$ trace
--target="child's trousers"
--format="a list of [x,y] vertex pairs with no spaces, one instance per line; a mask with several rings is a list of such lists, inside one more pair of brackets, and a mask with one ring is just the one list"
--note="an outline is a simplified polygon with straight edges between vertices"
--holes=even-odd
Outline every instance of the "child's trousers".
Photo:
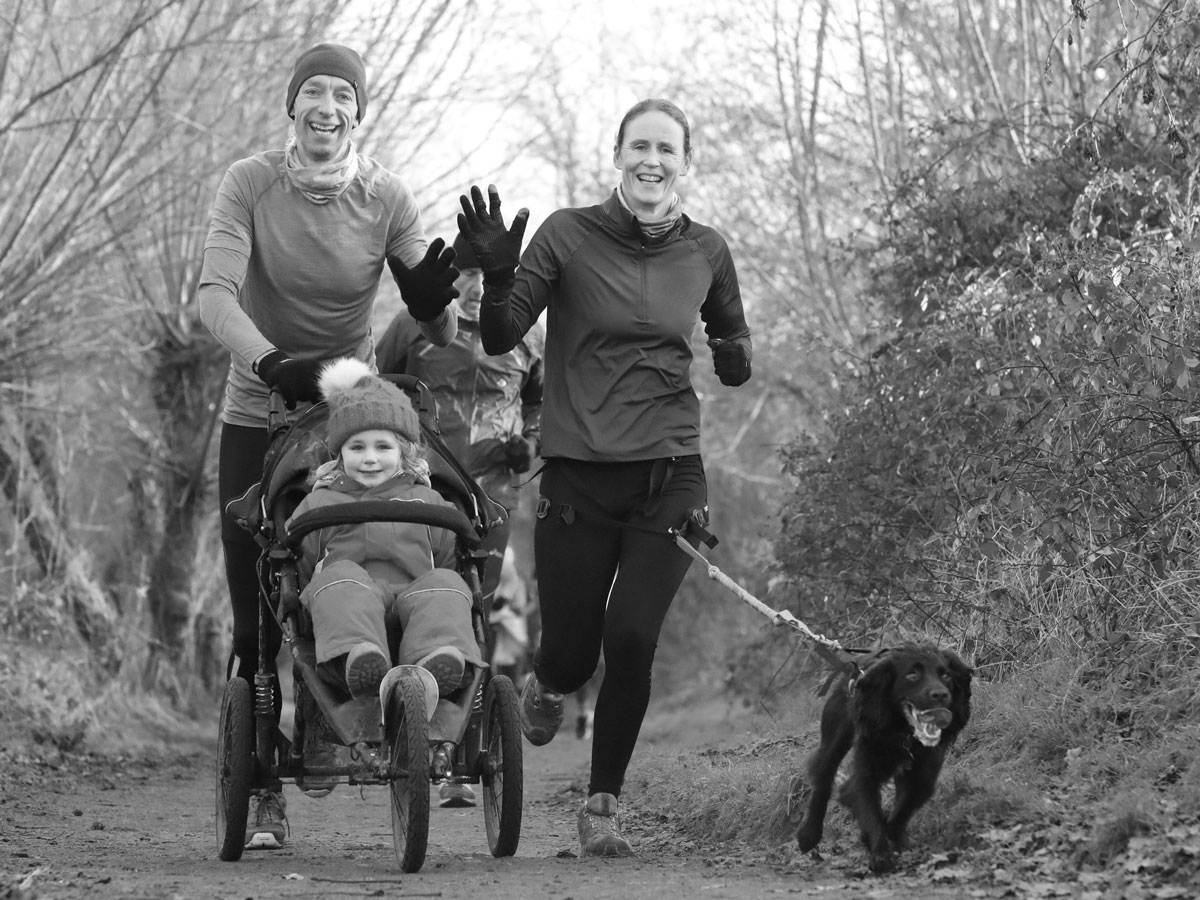
[[325,566],[312,578],[302,593],[301,600],[312,616],[318,663],[327,662],[347,653],[358,643],[372,642],[386,651],[389,647],[387,622],[390,617],[398,623],[401,636],[393,663],[410,666],[435,649],[449,646],[458,649],[469,663],[483,665],[472,625],[470,592],[463,578],[451,569],[437,568],[419,577],[399,592],[375,581],[359,564],[345,559]]

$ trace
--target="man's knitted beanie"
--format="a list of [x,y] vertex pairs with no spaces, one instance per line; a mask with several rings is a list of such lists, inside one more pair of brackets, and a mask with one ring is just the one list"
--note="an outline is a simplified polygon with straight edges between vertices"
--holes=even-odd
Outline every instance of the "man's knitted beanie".
[[471,268],[479,268],[479,263],[475,254],[469,242],[460,231],[456,236],[452,245],[455,252],[454,266],[460,270]]
[[298,58],[287,90],[286,109],[288,116],[294,119],[294,104],[300,88],[307,79],[316,75],[336,76],[350,83],[354,88],[357,100],[357,121],[361,122],[366,113],[368,99],[365,68],[362,58],[355,50],[344,45],[329,43],[320,43],[303,52]]
[[408,396],[394,384],[373,374],[367,364],[352,358],[344,358],[325,365],[319,379],[319,387],[329,409],[326,444],[335,453],[339,453],[344,443],[353,435],[368,430],[384,430],[394,432],[410,441],[420,442],[419,418]]

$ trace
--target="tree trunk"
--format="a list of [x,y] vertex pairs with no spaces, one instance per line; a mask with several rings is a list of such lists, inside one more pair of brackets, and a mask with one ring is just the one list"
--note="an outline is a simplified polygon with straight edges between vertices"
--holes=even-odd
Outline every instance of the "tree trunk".
[[194,321],[190,325],[163,328],[154,375],[154,401],[160,417],[160,431],[158,492],[163,501],[158,544],[150,562],[148,577],[148,610],[152,638],[143,673],[143,686],[149,689],[165,689],[177,701],[184,696],[178,670],[190,667],[193,648],[192,624],[198,617],[192,598],[199,542],[204,526],[210,493],[207,461],[220,407],[220,395],[224,377],[224,351],[200,324]]
[[48,483],[48,473],[34,464],[30,451],[30,423],[14,415],[14,408],[0,404],[0,484],[14,514],[17,527],[42,578],[62,584],[55,611],[73,624],[83,638],[94,650],[98,661],[107,669],[114,671],[120,666],[120,655],[116,637],[117,611],[95,578],[90,555],[72,539],[69,526],[52,500],[56,493],[55,485]]

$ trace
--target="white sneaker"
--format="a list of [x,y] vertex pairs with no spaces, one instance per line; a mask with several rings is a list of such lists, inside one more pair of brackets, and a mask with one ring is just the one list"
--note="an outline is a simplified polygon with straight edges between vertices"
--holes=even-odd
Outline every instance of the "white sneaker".
[[460,808],[475,807],[477,803],[475,793],[469,785],[450,782],[445,782],[439,790],[440,808]]
[[263,790],[251,796],[246,832],[245,849],[280,849],[283,845],[287,828],[286,803],[282,793]]

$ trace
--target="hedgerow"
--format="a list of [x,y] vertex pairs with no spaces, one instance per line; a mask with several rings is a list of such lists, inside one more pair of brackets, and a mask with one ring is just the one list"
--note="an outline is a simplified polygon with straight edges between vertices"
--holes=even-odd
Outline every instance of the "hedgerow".
[[884,322],[875,345],[839,372],[843,401],[827,417],[828,434],[798,440],[784,449],[784,463],[795,484],[784,505],[776,553],[799,613],[838,634],[877,635],[907,629],[944,631],[955,636],[980,664],[1003,667],[1037,653],[1139,642],[1183,661],[1200,653],[1195,611],[1200,604],[1195,567],[1199,426],[1192,382],[1199,358],[1193,162],[1153,135],[1136,142],[1122,126],[1094,123],[1075,129],[1038,163],[990,174],[981,166],[967,182],[949,155],[900,184],[881,210],[880,239],[867,249],[873,298]]

